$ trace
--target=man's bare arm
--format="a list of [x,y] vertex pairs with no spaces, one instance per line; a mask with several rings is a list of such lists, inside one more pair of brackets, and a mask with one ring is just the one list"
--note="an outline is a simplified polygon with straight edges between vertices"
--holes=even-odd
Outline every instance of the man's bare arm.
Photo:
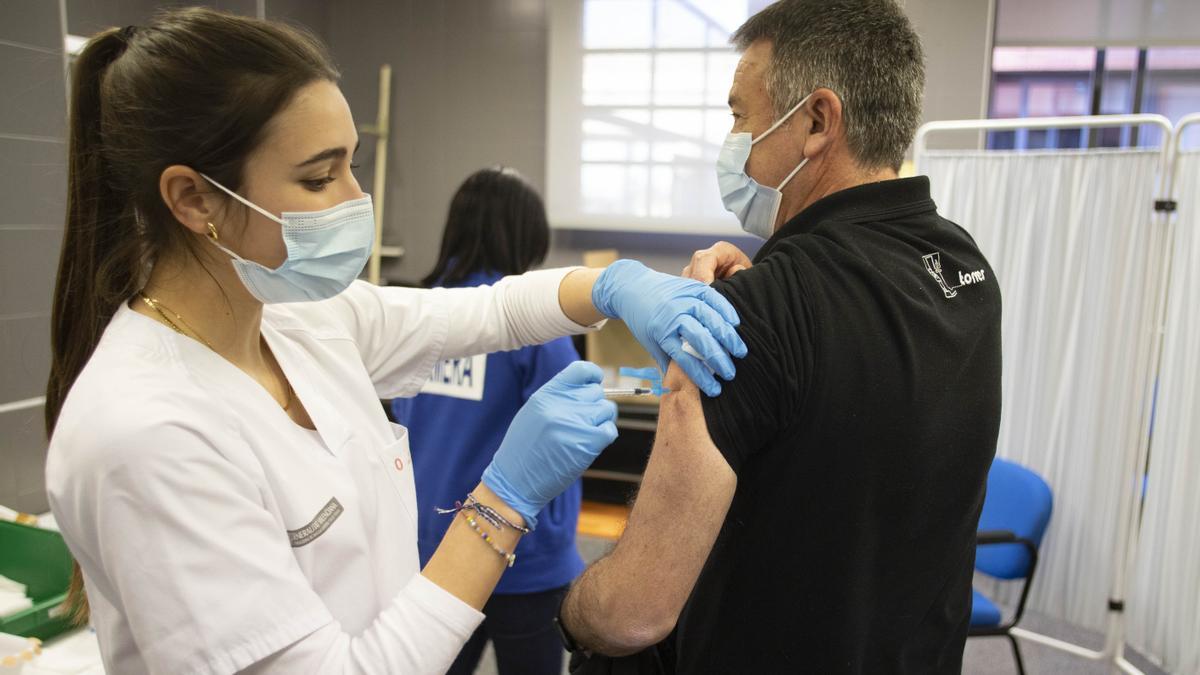
[[718,535],[734,495],[737,477],[708,434],[698,389],[672,363],[665,382],[672,392],[662,398],[656,439],[627,528],[611,554],[589,567],[574,585],[564,602],[562,614],[566,628],[583,648],[613,656],[632,654],[664,639],[674,627]]

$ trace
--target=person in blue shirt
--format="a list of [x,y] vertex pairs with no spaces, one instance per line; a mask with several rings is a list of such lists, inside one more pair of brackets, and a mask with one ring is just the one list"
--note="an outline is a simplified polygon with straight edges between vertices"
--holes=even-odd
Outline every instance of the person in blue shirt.
[[[441,362],[417,397],[392,401],[394,419],[409,428],[418,506],[418,543],[422,567],[432,555],[453,519],[436,511],[451,506],[469,491],[498,448],[516,412],[536,390],[580,356],[566,336],[541,345]],[[562,671],[563,648],[553,623],[562,595],[585,566],[574,544],[582,490],[578,481],[549,503],[539,517],[537,528],[517,544],[517,564],[505,573],[483,610],[486,620],[460,652],[448,675],[473,674],[489,638],[493,642],[500,675],[558,675]],[[520,274],[543,262],[549,246],[549,228],[541,197],[515,170],[499,167],[477,171],[466,179],[451,201],[438,261],[421,285],[453,287],[489,285],[506,275]]]

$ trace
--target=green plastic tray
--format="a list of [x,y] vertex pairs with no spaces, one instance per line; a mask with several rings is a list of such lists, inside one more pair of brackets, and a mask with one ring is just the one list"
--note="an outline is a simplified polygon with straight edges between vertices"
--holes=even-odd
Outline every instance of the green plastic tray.
[[73,560],[61,535],[57,532],[0,520],[0,574],[26,585],[34,605],[29,609],[0,619],[0,632],[46,640],[72,628],[69,615],[63,607],[72,572]]

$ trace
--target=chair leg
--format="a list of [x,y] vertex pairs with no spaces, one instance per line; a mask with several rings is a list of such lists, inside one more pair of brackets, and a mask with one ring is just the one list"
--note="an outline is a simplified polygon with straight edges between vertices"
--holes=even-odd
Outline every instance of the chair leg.
[[1025,675],[1025,670],[1022,657],[1016,637],[1009,633],[1006,636],[1010,642],[1013,653],[1018,675]]

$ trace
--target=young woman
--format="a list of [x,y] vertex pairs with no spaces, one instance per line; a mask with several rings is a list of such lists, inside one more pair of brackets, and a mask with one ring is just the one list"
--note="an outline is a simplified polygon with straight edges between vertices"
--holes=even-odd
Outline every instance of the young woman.
[[166,13],[148,27],[106,31],[92,39],[74,65],[67,220],[52,317],[53,361],[45,405],[50,444],[46,473],[50,503],[82,572],[74,595],[83,614],[83,587],[109,673],[347,672],[444,672],[483,618],[480,613],[525,529],[535,528],[542,507],[569,486],[616,433],[595,365],[576,362],[538,391],[515,417],[502,443],[427,566],[418,568],[414,487],[406,430],[388,424],[377,400],[415,394],[439,360],[539,343],[619,316],[660,359],[675,358],[712,394],[720,384],[703,376],[704,363],[679,351],[684,338],[727,380],[743,348],[733,328],[737,315],[709,288],[621,261],[604,270],[551,270],[506,278],[487,288],[423,290],[378,288],[356,281],[372,245],[372,208],[350,171],[358,135],[332,66],[318,42],[290,28],[202,9]]
[[[535,391],[580,357],[568,337],[561,337],[543,344],[505,352],[477,355],[441,363],[418,397],[393,401],[394,419],[409,428],[418,506],[418,544],[421,563],[430,561],[451,522],[435,509],[453,503],[469,490],[495,453],[516,413]],[[559,675],[564,651],[553,622],[566,587],[585,567],[574,543],[582,491],[578,480],[543,509],[537,530],[522,539],[515,552],[523,563],[505,573],[483,610],[486,617],[446,675],[472,675],[489,640],[493,643],[500,675]],[[471,287],[496,283],[506,275],[522,274],[543,261],[549,248],[549,228],[542,200],[533,187],[512,169],[496,168],[477,171],[466,179],[451,200],[438,260],[422,284],[427,287]]]

